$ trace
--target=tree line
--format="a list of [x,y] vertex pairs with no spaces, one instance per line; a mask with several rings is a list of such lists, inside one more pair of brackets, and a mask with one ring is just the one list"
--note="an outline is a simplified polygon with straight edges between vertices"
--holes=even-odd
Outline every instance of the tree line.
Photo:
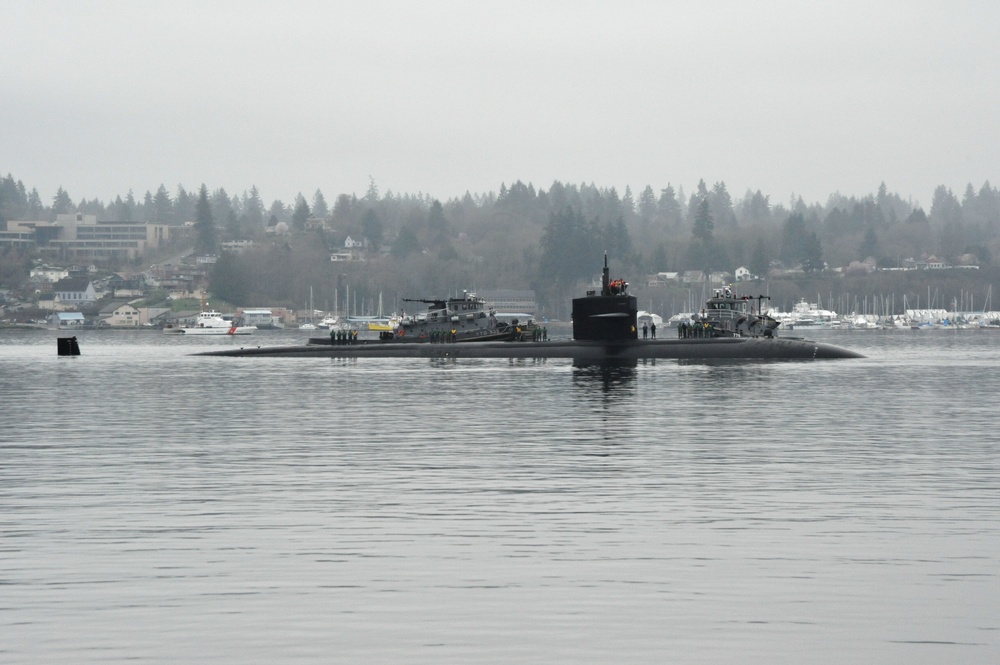
[[[0,219],[52,219],[63,211],[97,215],[98,219],[181,224],[195,222],[199,251],[208,251],[222,239],[261,240],[252,250],[220,260],[213,275],[213,287],[238,304],[301,303],[310,286],[372,300],[380,292],[400,297],[437,295],[463,288],[535,288],[542,303],[564,300],[599,271],[605,250],[621,273],[636,276],[663,271],[728,270],[744,265],[761,277],[776,265],[801,268],[806,273],[819,273],[827,266],[900,266],[905,259],[935,256],[943,261],[991,266],[1000,241],[1000,192],[987,182],[977,189],[969,184],[960,197],[943,185],[936,188],[928,211],[893,193],[882,182],[874,193],[861,196],[830,195],[825,203],[806,204],[800,196],[778,203],[757,189],[734,198],[722,181],[710,186],[702,179],[688,195],[682,186],[644,187],[636,196],[629,186],[621,194],[613,187],[553,182],[546,190],[518,180],[493,192],[464,195],[443,201],[424,195],[381,193],[373,180],[364,195],[339,194],[330,206],[320,189],[309,199],[300,193],[289,204],[277,199],[266,205],[257,186],[232,196],[224,188],[189,190],[180,185],[172,192],[163,185],[138,199],[130,192],[109,202],[83,198],[76,204],[61,186],[49,202],[8,175],[0,181]],[[349,235],[366,243],[365,262],[333,263],[328,260]],[[324,219],[324,227],[307,231],[308,219]],[[290,234],[266,234],[283,223]]]

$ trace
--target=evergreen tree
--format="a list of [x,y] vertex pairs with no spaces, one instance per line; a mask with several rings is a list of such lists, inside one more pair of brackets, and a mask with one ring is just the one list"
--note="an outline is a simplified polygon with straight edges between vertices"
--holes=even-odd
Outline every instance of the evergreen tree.
[[357,197],[350,195],[342,194],[337,197],[334,205],[333,214],[333,220],[340,228],[352,226],[356,220],[357,208],[359,207]]
[[929,221],[927,216],[924,212],[922,208],[915,208],[905,220],[905,224],[919,224],[926,225]]
[[308,204],[300,192],[297,197],[295,207],[292,214],[292,219],[291,219],[293,228],[300,230],[304,229],[306,221],[310,216],[310,210]]
[[38,190],[33,187],[31,191],[28,195],[26,205],[26,216],[31,220],[40,220],[44,214],[44,205],[41,200]]
[[801,262],[806,252],[807,243],[805,221],[804,215],[795,213],[788,217],[782,228],[781,259],[788,264]]
[[962,211],[961,206],[951,190],[942,185],[936,188],[933,197],[931,209],[929,217],[935,223],[941,225],[957,223],[962,222]]
[[878,258],[878,239],[874,227],[869,227],[859,247],[859,258],[862,262],[868,258]]
[[172,201],[168,192],[162,183],[158,189],[156,194],[153,198],[153,212],[152,217],[154,222],[162,224],[167,224],[171,223],[173,215]]
[[290,211],[281,200],[276,199],[272,203],[268,211],[268,216],[269,220],[268,225],[272,226],[280,222],[288,222],[290,219]]
[[743,207],[743,221],[753,224],[763,224],[770,221],[771,217],[770,208],[769,197],[763,195],[759,189],[753,193],[748,190],[747,194],[744,198]]
[[251,187],[249,194],[245,194],[243,200],[243,206],[249,232],[252,234],[258,233],[264,228],[264,214],[263,203],[258,190],[255,185]]
[[195,203],[196,197],[186,191],[182,185],[178,184],[174,202],[174,206],[173,223],[180,225],[193,220],[195,216]]
[[141,218],[144,223],[150,223],[154,221],[152,218],[155,206],[153,200],[153,195],[147,190],[144,196],[141,212]]
[[732,199],[726,188],[725,183],[720,181],[714,184],[712,191],[708,196],[713,218],[718,224],[720,228],[728,227],[735,225],[736,221],[733,209]]
[[234,304],[240,305],[248,302],[250,295],[251,276],[248,272],[246,264],[240,260],[236,254],[229,252],[222,252],[210,272],[209,283],[213,296]]
[[546,283],[559,283],[567,287],[579,280],[587,278],[600,263],[602,252],[601,232],[594,223],[585,221],[583,215],[570,207],[560,212],[551,214],[549,223],[545,227],[542,239],[542,254],[540,267]]
[[329,215],[329,207],[321,190],[317,189],[313,197],[312,212],[312,216],[316,218],[326,219]]
[[419,250],[419,243],[416,235],[409,226],[403,226],[392,246],[391,255],[396,258],[402,259]]
[[39,214],[35,216],[28,216],[30,196],[26,192],[25,187],[21,181],[15,181],[9,173],[5,178],[0,179],[0,222],[7,220],[24,219],[41,220],[44,212],[44,206],[40,206]]
[[662,190],[658,202],[658,218],[667,226],[674,227],[680,224],[684,216],[681,205],[678,200],[678,195],[672,186],[668,183],[667,187]]
[[603,245],[605,250],[612,256],[622,261],[626,261],[631,258],[633,250],[632,240],[630,234],[622,216],[620,214],[615,223],[609,222],[605,227],[603,233]]
[[804,250],[802,258],[802,265],[803,271],[807,274],[811,274],[822,271],[825,266],[822,257],[822,248],[820,240],[815,232],[811,232],[806,235]]
[[667,244],[664,242],[660,242],[655,247],[649,260],[649,268],[654,272],[658,272],[667,271],[669,268],[669,263],[667,251]]
[[218,238],[211,207],[207,187],[202,183],[195,208],[195,222],[196,234],[195,251],[200,254],[213,254],[217,252],[218,246]]
[[451,234],[450,224],[444,214],[444,210],[442,205],[439,200],[434,200],[431,205],[428,213],[426,226],[430,235],[430,243],[434,245],[443,244]]
[[221,187],[212,193],[210,200],[213,218],[218,222],[228,227],[231,214],[236,212],[233,208],[232,201],[224,188]]
[[378,188],[373,178],[370,175],[370,181],[368,189],[366,193],[365,200],[369,205],[374,205],[379,199],[379,193]]
[[714,225],[707,195],[700,199],[702,200],[697,205],[697,211],[692,229],[692,233],[695,239],[704,243],[711,243],[714,238]]
[[758,238],[752,251],[749,265],[747,266],[751,273],[761,279],[766,279],[770,270],[770,256],[766,245],[763,239]]
[[130,189],[127,194],[122,211],[121,219],[124,221],[135,221],[136,209],[136,202],[133,191]]
[[382,222],[376,212],[370,207],[364,215],[362,222],[362,227],[364,235],[372,251],[378,251],[381,245],[383,238],[383,227]]
[[644,190],[640,193],[637,212],[641,221],[645,224],[652,222],[656,216],[657,212],[657,203],[655,194],[651,186],[647,185]]
[[226,214],[225,223],[225,228],[229,237],[233,239],[239,239],[244,237],[239,218],[233,209],[229,209]]
[[109,219],[117,221],[122,221],[123,217],[122,215],[125,204],[120,195],[118,195],[113,202],[110,203],[108,211]]
[[67,192],[60,186],[58,189],[56,194],[53,199],[52,212],[54,215],[75,212],[76,208]]
[[630,187],[627,184],[625,190],[621,204],[625,214],[630,217],[635,214],[635,201]]

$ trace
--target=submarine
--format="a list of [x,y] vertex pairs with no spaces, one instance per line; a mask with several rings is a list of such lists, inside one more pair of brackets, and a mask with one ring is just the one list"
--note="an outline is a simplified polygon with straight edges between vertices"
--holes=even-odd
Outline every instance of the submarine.
[[774,333],[780,323],[763,312],[762,305],[767,296],[738,295],[730,288],[716,289],[702,311],[677,329],[676,337],[639,340],[637,325],[637,298],[628,293],[628,283],[621,279],[611,280],[606,254],[600,291],[592,290],[572,301],[572,340],[539,340],[525,334],[526,326],[497,324],[492,311],[487,314],[484,301],[467,292],[460,298],[419,301],[432,304],[429,312],[404,321],[396,333],[386,332],[376,340],[358,340],[352,336],[310,339],[307,345],[229,349],[203,352],[196,355],[240,357],[397,358],[458,358],[567,359],[582,363],[627,362],[649,359],[706,360],[823,360],[863,358],[862,354],[842,347],[795,337],[780,338]]

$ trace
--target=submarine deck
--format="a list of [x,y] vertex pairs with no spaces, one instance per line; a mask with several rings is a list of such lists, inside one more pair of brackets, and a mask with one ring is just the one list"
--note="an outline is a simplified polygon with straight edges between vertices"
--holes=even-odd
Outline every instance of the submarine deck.
[[656,359],[730,359],[807,360],[863,358],[862,354],[833,345],[797,338],[733,338],[633,340],[621,342],[580,341],[576,340],[527,342],[421,343],[364,341],[356,344],[249,347],[203,352],[196,355],[238,357],[418,358],[560,358],[589,361]]

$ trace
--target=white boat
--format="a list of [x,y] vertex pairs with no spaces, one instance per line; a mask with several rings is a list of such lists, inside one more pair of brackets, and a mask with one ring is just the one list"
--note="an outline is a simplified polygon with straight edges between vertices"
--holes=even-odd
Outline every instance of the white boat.
[[307,322],[299,325],[298,328],[300,330],[309,331],[313,331],[317,329],[317,326],[311,323]]
[[839,317],[835,311],[823,309],[815,303],[810,303],[803,299],[794,304],[791,312],[784,312],[773,310],[768,311],[767,314],[783,324],[784,329],[792,330],[798,327],[813,327],[830,328],[839,327],[841,324],[835,324]]
[[256,326],[241,325],[230,315],[226,315],[214,310],[208,310],[199,313],[194,325],[189,326],[165,328],[164,332],[170,334],[199,335],[248,335],[257,330]]

